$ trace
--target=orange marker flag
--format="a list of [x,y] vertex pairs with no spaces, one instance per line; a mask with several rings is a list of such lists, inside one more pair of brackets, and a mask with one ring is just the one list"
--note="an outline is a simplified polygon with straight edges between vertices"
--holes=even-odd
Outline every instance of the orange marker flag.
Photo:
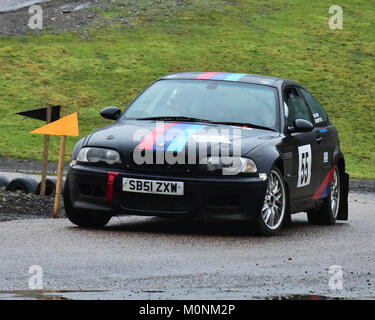
[[44,134],[49,135],[72,136],[79,136],[78,119],[77,112],[74,113],[53,122],[37,129],[30,132],[32,134]]

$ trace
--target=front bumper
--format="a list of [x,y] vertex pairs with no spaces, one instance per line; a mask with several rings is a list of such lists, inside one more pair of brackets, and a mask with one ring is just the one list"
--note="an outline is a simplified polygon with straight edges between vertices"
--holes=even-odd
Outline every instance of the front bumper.
[[[106,168],[76,165],[69,170],[69,188],[71,203],[74,209],[89,210],[115,215],[125,214],[153,216],[220,217],[218,218],[250,219],[262,209],[266,187],[266,182],[261,180],[257,177],[233,176],[185,176],[150,173],[142,173],[125,170],[116,170],[118,174],[115,179],[113,187],[113,198],[110,202],[107,197],[108,179],[108,172],[115,171]],[[122,177],[184,182],[184,196],[161,195],[127,192],[122,191]]]

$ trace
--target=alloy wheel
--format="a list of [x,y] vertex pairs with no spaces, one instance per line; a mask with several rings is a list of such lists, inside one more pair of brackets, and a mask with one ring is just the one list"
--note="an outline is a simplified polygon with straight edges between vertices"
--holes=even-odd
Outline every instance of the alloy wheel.
[[271,170],[269,177],[264,203],[262,210],[262,217],[264,222],[269,229],[274,230],[278,228],[282,222],[285,214],[285,205],[286,201],[285,188],[281,177],[277,171]]

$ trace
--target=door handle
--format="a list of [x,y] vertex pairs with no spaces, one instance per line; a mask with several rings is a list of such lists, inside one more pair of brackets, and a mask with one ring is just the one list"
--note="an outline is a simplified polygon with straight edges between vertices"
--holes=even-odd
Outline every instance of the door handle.
[[320,144],[324,141],[324,138],[322,137],[318,137],[317,139],[316,137],[316,141],[319,145]]

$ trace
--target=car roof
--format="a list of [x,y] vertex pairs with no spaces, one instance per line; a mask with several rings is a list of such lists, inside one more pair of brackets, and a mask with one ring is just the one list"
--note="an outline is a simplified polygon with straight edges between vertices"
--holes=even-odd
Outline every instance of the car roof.
[[242,82],[256,84],[260,84],[278,87],[286,83],[300,86],[296,82],[286,79],[269,76],[249,74],[238,73],[218,72],[182,72],[180,73],[175,73],[169,74],[160,78],[161,79],[187,79],[189,80],[193,79],[210,80],[229,81]]

